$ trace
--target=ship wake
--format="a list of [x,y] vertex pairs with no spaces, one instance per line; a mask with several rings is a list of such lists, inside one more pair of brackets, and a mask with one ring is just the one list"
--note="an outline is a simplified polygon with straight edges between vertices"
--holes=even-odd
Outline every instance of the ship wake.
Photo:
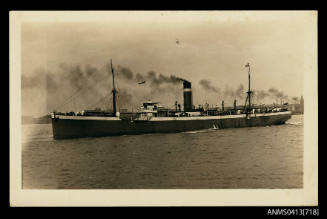
[[216,131],[220,129],[217,128],[212,128],[208,129],[204,129],[200,130],[189,131],[181,132],[183,133],[190,134],[205,133],[211,131]]
[[303,125],[303,122],[299,121],[286,121],[288,122],[284,122],[289,125],[294,125],[299,126]]

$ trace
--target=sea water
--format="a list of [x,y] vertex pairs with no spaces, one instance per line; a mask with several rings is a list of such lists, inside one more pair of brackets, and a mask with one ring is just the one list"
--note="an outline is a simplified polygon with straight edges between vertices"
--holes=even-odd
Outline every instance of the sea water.
[[276,188],[302,188],[303,182],[303,115],[294,115],[283,125],[260,127],[225,129],[213,129],[171,134],[152,134],[60,140],[53,140],[51,124],[42,124],[22,125],[22,189],[29,189],[209,189]]

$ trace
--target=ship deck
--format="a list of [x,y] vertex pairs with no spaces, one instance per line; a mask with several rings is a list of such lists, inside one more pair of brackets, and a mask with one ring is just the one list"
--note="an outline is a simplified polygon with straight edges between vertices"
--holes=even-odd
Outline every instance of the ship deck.
[[[150,117],[149,119],[145,119],[147,121],[166,121],[187,120],[218,120],[222,119],[241,118],[245,118],[247,114],[239,114],[237,115],[232,115],[212,116],[205,116],[207,115],[201,116],[195,116],[175,117]],[[73,120],[101,120],[116,121],[123,120],[118,117],[114,117],[96,116],[74,116],[56,115],[56,118],[60,119]],[[249,114],[250,118],[267,116],[282,115],[284,114],[287,115],[292,113],[290,111],[287,111],[283,112],[265,113],[261,113]],[[144,119],[134,119],[143,121]]]

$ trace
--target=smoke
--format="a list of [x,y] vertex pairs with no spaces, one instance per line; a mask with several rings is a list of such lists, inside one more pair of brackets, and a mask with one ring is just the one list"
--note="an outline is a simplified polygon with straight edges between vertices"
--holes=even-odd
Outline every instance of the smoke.
[[117,71],[116,69],[117,77],[122,79],[124,80],[136,82],[141,82],[145,81],[153,86],[157,87],[163,84],[177,84],[181,81],[186,81],[186,80],[173,75],[170,75],[169,77],[162,74],[157,74],[156,72],[152,71],[146,72],[148,73],[144,75],[140,73],[134,74],[129,68],[118,66]]
[[240,99],[243,99],[244,97],[245,92],[243,84],[240,84],[238,88],[237,88],[235,92],[236,96]]
[[268,91],[272,97],[275,97],[279,99],[281,98],[285,98],[288,96],[284,95],[284,93],[280,91],[279,91],[275,88],[270,88]]
[[224,92],[223,90],[223,95],[227,97],[235,98],[235,91],[233,89],[228,86],[226,86]]
[[292,97],[292,99],[294,103],[298,103],[299,99],[298,97]]
[[29,77],[22,75],[21,83],[21,87],[22,89],[27,88],[29,88],[39,86],[39,85],[41,82],[41,78],[39,77]]
[[289,99],[287,95],[286,95],[281,91],[279,91],[275,88],[271,88],[267,91],[269,92],[271,97],[274,98],[275,98],[276,101],[281,100],[285,101],[289,101]]
[[[31,105],[31,100],[35,99],[35,94],[44,93],[45,95],[46,102],[39,100],[38,108],[39,107],[45,108],[46,113],[56,110],[59,111],[77,111],[91,107],[100,99],[105,97],[111,89],[110,77],[108,77],[108,72],[103,69],[97,69],[96,67],[89,65],[82,66],[78,64],[74,65],[65,63],[61,63],[55,69],[39,69],[30,76],[22,75],[22,98],[23,110],[29,111],[33,111],[35,106],[35,101]],[[104,101],[108,103],[109,97]],[[126,93],[122,92],[122,98]]]
[[118,97],[117,99],[119,107],[124,108],[129,108],[132,102],[132,98],[133,98],[132,96],[127,90],[123,89],[119,91],[117,95]]
[[[52,111],[79,111],[83,109],[97,108],[100,107],[105,109],[112,108],[112,97],[111,93],[112,87],[112,80],[111,71],[109,67],[97,68],[91,65],[86,65],[61,63],[55,69],[39,69],[30,76],[22,75],[22,82],[21,86],[23,91],[23,108],[33,110],[33,106],[29,103],[36,93],[46,93],[46,103],[38,104],[41,106],[46,106],[46,113]],[[114,67],[116,79],[117,99],[118,106],[125,108],[132,107],[137,108],[146,99],[156,99],[166,103],[178,100],[181,102],[182,94],[182,89],[178,90],[178,85],[182,81],[187,81],[173,75],[167,76],[151,71],[145,74],[139,73],[135,74],[129,68],[120,66]],[[139,82],[145,82],[140,85]]]
[[132,80],[134,78],[134,74],[133,73],[130,69],[125,67],[120,67],[122,66],[118,65],[118,70],[119,74],[118,75],[128,80]]
[[204,79],[199,82],[199,83],[202,87],[205,90],[209,92],[212,92],[220,94],[221,92],[221,90],[220,89],[215,87],[211,85],[211,81],[209,81]]
[[[97,107],[104,109],[112,109],[112,78],[110,68],[107,67],[97,68],[91,65],[86,65],[61,63],[56,68],[50,69],[37,69],[34,74],[30,76],[22,75],[22,99],[23,111],[28,109],[32,112],[37,108],[46,108],[45,113],[52,111],[79,111],[85,109],[93,109]],[[135,73],[129,68],[120,66],[114,67],[116,79],[117,97],[117,103],[119,107],[130,109],[139,107],[143,101],[147,100],[160,101],[163,106],[172,107],[175,101],[182,103],[183,99],[182,82],[188,82],[188,81],[174,75],[169,76],[151,71],[144,73]],[[206,96],[199,96],[196,101],[203,101],[207,95],[212,94],[212,99],[215,103],[218,98],[226,100],[231,99],[245,100],[246,94],[244,86],[241,83],[236,89],[226,86],[224,91],[217,87],[213,86],[209,80],[203,79],[199,83]],[[267,91],[254,91],[254,96],[258,102],[270,98],[275,101],[283,99],[288,100],[288,96],[275,88],[271,88]],[[40,102],[40,94],[44,94],[46,102]],[[298,99],[291,98],[296,102]],[[39,100],[39,104],[35,103]]]
[[254,91],[254,96],[256,96],[256,98],[260,101],[268,97],[269,97],[269,93],[267,91],[261,90],[256,90],[258,91]]
[[128,85],[132,88],[136,88],[133,94],[133,107],[137,108],[144,99],[148,99],[157,100],[164,104],[169,104],[177,100],[181,101],[181,97],[182,95],[181,90],[178,90],[178,85],[181,85],[180,81],[188,81],[178,77],[174,75],[167,76],[160,73],[156,73],[155,71],[149,71],[145,74],[139,73],[133,73],[133,71],[127,68],[123,67],[119,67],[116,71],[118,79],[123,80],[124,84]]
[[144,79],[145,79],[143,75],[139,73],[137,73],[136,76],[136,80],[140,82],[144,81]]
[[236,99],[234,98],[240,99],[244,99],[245,97],[245,92],[243,84],[240,84],[235,90],[232,88],[228,86],[227,85],[223,91],[219,88],[211,85],[211,81],[204,79],[202,79],[199,83],[204,90],[208,92],[212,92],[216,94],[225,98],[229,98]]
[[[207,93],[208,91],[207,95],[213,94],[217,98],[221,98],[225,100],[231,100],[235,99],[244,100],[247,96],[245,88],[243,84],[241,84],[235,89],[231,88],[230,86],[226,86],[224,90],[222,90],[219,88],[212,85],[211,86],[211,81],[204,79],[202,79],[199,83],[203,90],[204,89]],[[290,101],[290,100],[287,95],[275,88],[271,88],[266,91],[264,90],[254,90],[251,96],[252,96],[257,103],[257,104],[261,104],[263,102],[270,102],[274,101],[274,102],[278,103],[281,101],[285,102],[286,101]]]
[[157,75],[157,73],[153,71],[149,71],[146,76],[141,76],[142,80],[144,80],[150,83],[152,87],[157,87],[163,84],[175,84],[179,83],[182,79],[180,79],[177,77],[173,75],[172,75],[168,77],[162,74]]
[[278,93],[278,90],[274,88],[271,88],[267,91],[273,94]]
[[95,72],[93,71],[89,71],[90,69],[90,67],[87,68],[87,71],[82,69],[80,65],[69,65],[65,63],[63,63],[59,65],[59,72],[60,70],[61,74],[56,74],[63,77],[63,79],[70,81],[72,86],[73,86],[77,88],[82,88],[84,85],[85,87],[85,80]]

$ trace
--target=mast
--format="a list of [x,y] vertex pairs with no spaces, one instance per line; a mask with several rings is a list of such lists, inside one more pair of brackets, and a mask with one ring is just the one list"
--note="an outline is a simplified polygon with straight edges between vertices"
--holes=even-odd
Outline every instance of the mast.
[[248,108],[250,111],[251,107],[251,97],[250,82],[250,63],[248,63],[244,66],[247,67],[248,67],[248,90],[247,95],[248,93],[248,99],[247,97],[248,101],[249,108]]
[[114,71],[112,63],[112,58],[111,61],[111,69],[112,73],[113,87],[112,91],[113,97],[113,113],[115,117],[117,111],[116,108],[116,95],[117,91],[115,87],[114,75]]

